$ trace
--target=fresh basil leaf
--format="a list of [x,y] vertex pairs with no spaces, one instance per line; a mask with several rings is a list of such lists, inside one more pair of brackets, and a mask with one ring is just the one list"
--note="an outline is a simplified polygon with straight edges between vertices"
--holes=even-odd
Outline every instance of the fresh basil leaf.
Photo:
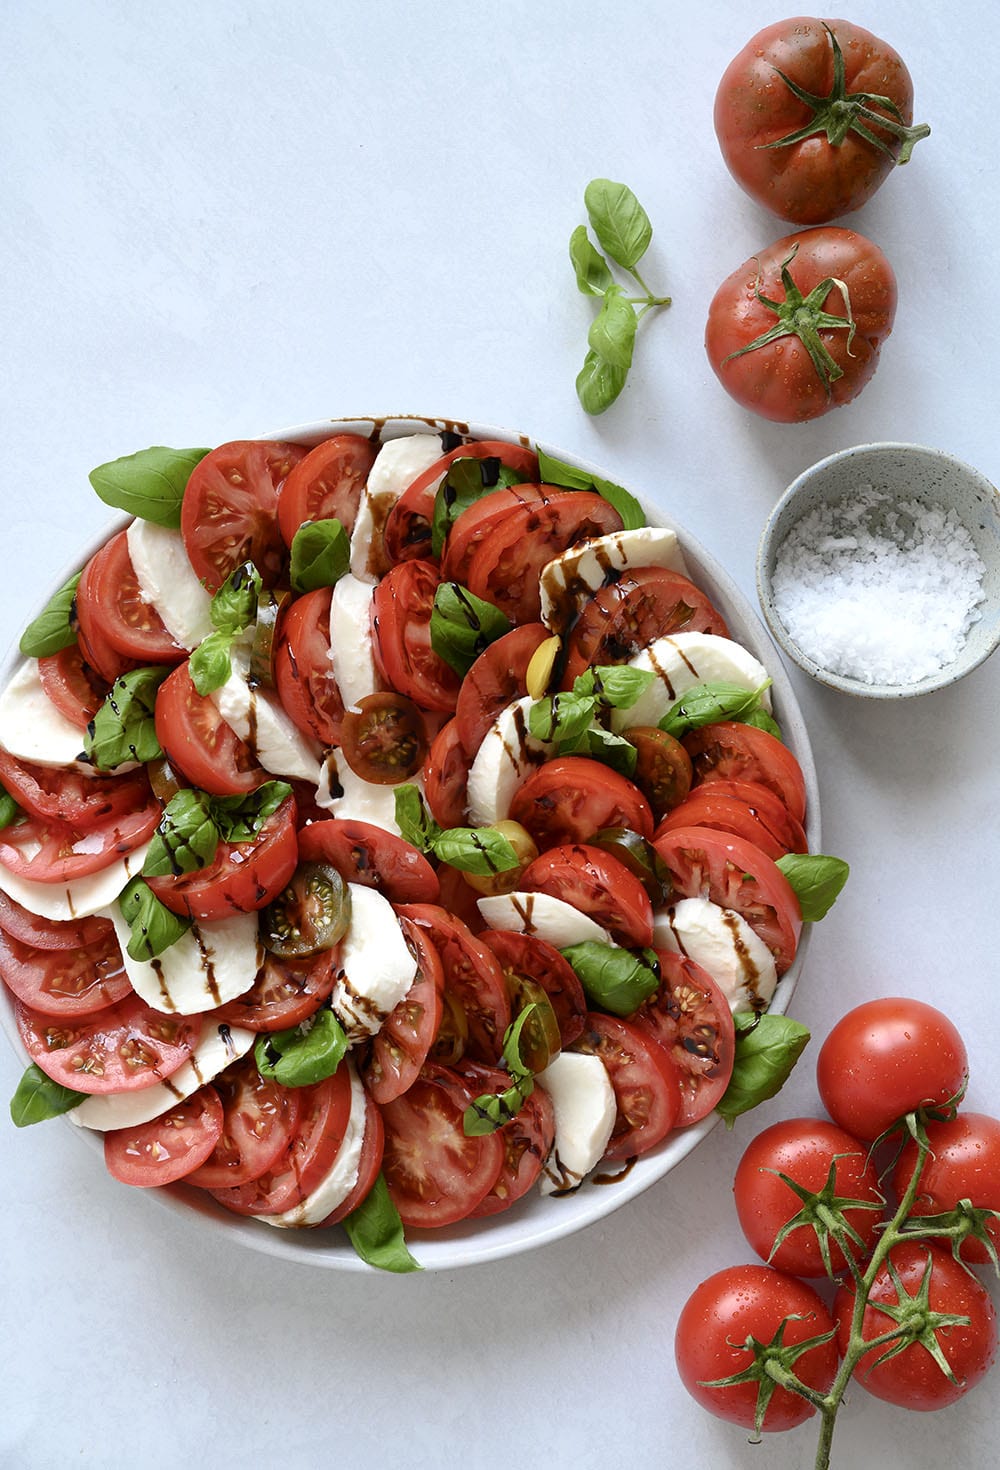
[[278,1081],[281,1085],[295,1088],[312,1085],[333,1075],[348,1050],[349,1042],[343,1027],[330,1009],[322,1007],[298,1026],[285,1030],[261,1035],[255,1044],[254,1055],[260,1077]]
[[422,852],[431,852],[435,840],[441,829],[428,812],[418,787],[410,782],[395,786],[394,797],[395,804],[394,813],[395,821],[403,839]]
[[160,685],[172,670],[164,666],[149,666],[127,672],[116,679],[95,717],[88,726],[83,739],[84,753],[100,771],[110,771],[127,762],[144,763],[162,756],[163,752],[156,734],[154,719],[156,695]]
[[118,903],[123,917],[132,929],[126,952],[135,960],[148,962],[163,952],[182,937],[191,926],[192,920],[174,914],[156,896],[141,876],[130,881],[119,896]]
[[625,530],[637,529],[648,524],[640,504],[633,495],[623,487],[613,482],[577,469],[538,449],[539,471],[542,482],[576,489],[591,490],[602,495],[619,513]]
[[212,796],[200,790],[184,789],[175,794],[164,809],[143,863],[142,874],[143,878],[175,876],[200,870],[208,866],[215,856],[220,834],[212,808]]
[[[593,725],[584,732],[580,747],[590,756],[630,779],[634,776],[637,763],[638,753],[636,746],[622,736],[617,735],[599,726]],[[560,744],[559,755],[573,753],[564,749]]]
[[591,325],[588,335],[588,346],[599,358],[625,373],[629,370],[632,362],[637,325],[636,313],[621,287],[616,285],[608,288],[601,308]]
[[292,794],[292,786],[284,780],[271,779],[247,794],[212,797],[211,812],[223,841],[231,843],[251,841],[259,832],[265,823]]
[[134,516],[171,528],[180,528],[183,495],[192,470],[209,451],[205,449],[177,449],[156,446],[96,467],[88,478],[101,500]]
[[452,828],[443,830],[433,838],[432,847],[435,856],[452,867],[474,875],[487,876],[516,869],[521,864],[511,842],[493,827],[477,828]]
[[526,1073],[513,1081],[509,1087],[497,1093],[485,1093],[476,1097],[463,1113],[463,1130],[466,1136],[475,1137],[488,1135],[498,1131],[518,1115],[526,1099],[534,1091],[534,1080],[532,1074]]
[[731,1128],[736,1117],[777,1094],[788,1078],[810,1037],[810,1033],[806,1027],[786,1016],[768,1012],[759,1016],[746,1012],[734,1014],[736,1030],[735,1065],[728,1087],[716,1109]]
[[188,663],[188,672],[198,694],[204,697],[223,686],[232,675],[231,650],[235,634],[218,629],[205,638],[191,654]]
[[525,477],[507,466],[497,457],[478,458],[460,457],[451,463],[436,493],[431,526],[432,534],[432,549],[434,556],[440,557],[450,527],[462,512],[485,495],[522,482]]
[[803,920],[813,922],[821,920],[833,905],[846,883],[849,875],[849,865],[843,860],[830,855],[789,853],[777,860],[777,865],[789,882],[798,898]]
[[376,1268],[397,1273],[405,1273],[422,1269],[407,1249],[399,1213],[389,1194],[384,1175],[379,1173],[373,1187],[361,1204],[341,1222],[357,1255],[368,1264]]
[[749,691],[740,686],[724,682],[699,684],[692,687],[671,707],[659,723],[659,728],[679,740],[688,733],[721,721],[743,722],[761,708],[761,698],[772,681],[768,679],[756,689]]
[[574,269],[579,290],[585,295],[602,295],[614,282],[614,278],[606,261],[590,240],[586,226],[580,225],[572,233],[569,245],[570,258]]
[[262,578],[254,563],[248,560],[234,569],[211,599],[210,616],[214,627],[221,632],[236,635],[246,630],[256,618],[259,599],[263,589]]
[[591,696],[583,696],[567,690],[537,701],[530,706],[528,712],[528,724],[530,735],[542,741],[574,742],[587,729],[592,721],[596,700]]
[[4,829],[13,823],[22,815],[21,810],[16,801],[0,783],[0,830]]
[[627,378],[627,370],[609,362],[592,350],[587,350],[582,367],[576,378],[576,390],[581,405],[587,413],[596,416],[606,411],[622,392]]
[[53,1080],[32,1063],[27,1067],[18,1084],[10,1104],[10,1115],[16,1127],[24,1127],[61,1115],[80,1105],[88,1095],[67,1088]]
[[430,623],[431,646],[438,656],[463,677],[478,657],[491,643],[511,630],[512,625],[507,617],[491,603],[479,598],[456,582],[443,582],[436,589]]
[[659,986],[659,976],[647,959],[628,950],[593,941],[586,941],[560,950],[576,973],[586,994],[591,1001],[614,1014],[623,1017],[631,1015]]
[[652,227],[646,212],[631,189],[624,184],[601,178],[590,181],[585,190],[584,201],[592,228],[601,246],[616,263],[627,269],[633,268],[646,251],[652,238]]
[[291,586],[296,593],[303,593],[323,587],[332,587],[348,571],[350,564],[350,540],[340,520],[335,518],[302,523],[294,537],[291,548],[290,571]]
[[588,669],[574,680],[573,695],[593,698],[602,708],[630,709],[651,685],[656,676],[653,671],[633,668],[626,664],[614,665],[603,665]]
[[[533,1078],[532,1070],[523,1059],[521,1051],[521,1036],[526,1027],[531,1025],[534,1014],[539,1008],[535,1001],[523,1006],[505,1032],[502,1048],[502,1058],[512,1076],[522,1082]],[[532,1089],[530,1086],[524,1094],[525,1099],[529,1095]]]
[[81,574],[79,573],[67,581],[49,600],[45,608],[28,626],[21,635],[19,646],[21,652],[28,657],[42,658],[52,655],[77,642],[77,634],[73,625],[75,610],[75,597]]
[[761,707],[746,715],[741,722],[764,730],[779,740],[783,738],[779,724],[770,713]]

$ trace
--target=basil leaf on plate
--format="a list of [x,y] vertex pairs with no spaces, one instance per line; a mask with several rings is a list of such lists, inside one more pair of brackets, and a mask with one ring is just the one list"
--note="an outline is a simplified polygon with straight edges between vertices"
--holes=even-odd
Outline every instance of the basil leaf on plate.
[[505,1032],[502,1057],[512,1078],[510,1086],[495,1093],[485,1093],[477,1096],[466,1109],[463,1118],[463,1130],[466,1136],[485,1136],[497,1131],[515,1118],[535,1088],[534,1074],[522,1059],[520,1043],[522,1031],[531,1024],[537,1006],[533,1002],[523,1008]]
[[530,706],[528,712],[528,727],[531,735],[541,741],[571,742],[584,734],[594,718],[595,701],[592,696],[581,696],[569,690],[537,701]]
[[235,568],[212,597],[210,616],[214,627],[219,631],[235,635],[245,631],[255,619],[263,586],[261,575],[253,562],[248,560]]
[[590,240],[586,226],[580,225],[573,232],[570,238],[569,249],[570,258],[573,265],[579,290],[585,295],[603,295],[608,288],[614,285],[614,278],[606,261]]
[[220,834],[212,809],[213,798],[207,793],[193,789],[184,789],[175,794],[167,804],[152,838],[142,868],[142,877],[176,876],[206,868],[215,856]]
[[568,488],[590,490],[597,492],[619,512],[625,530],[637,529],[647,524],[645,515],[637,499],[623,487],[616,483],[575,468],[538,449],[539,471],[542,482]]
[[434,855],[441,861],[461,871],[481,876],[486,876],[513,870],[521,864],[511,842],[493,827],[477,828],[452,828],[443,830],[432,838],[431,845]]
[[573,691],[574,695],[591,696],[600,707],[626,709],[631,708],[657,677],[653,671],[633,668],[626,664],[616,665],[604,665],[590,668],[574,680]]
[[734,1014],[736,1033],[735,1066],[728,1087],[716,1109],[730,1128],[738,1116],[777,1094],[788,1078],[810,1037],[810,1032],[806,1027],[786,1016],[768,1012],[758,1016],[748,1012]]
[[[582,749],[586,754],[631,780],[636,770],[638,754],[637,747],[625,738],[593,724],[584,734],[580,742],[574,749]],[[559,753],[564,754],[574,753],[560,746]]]
[[849,866],[843,859],[823,854],[803,854],[789,853],[777,860],[777,865],[791,885],[799,901],[803,921],[814,922],[821,920],[833,905],[846,883],[849,875]]
[[722,721],[742,722],[762,708],[761,700],[772,681],[768,679],[757,688],[749,691],[741,686],[725,682],[697,684],[674,703],[659,723],[659,728],[679,740],[685,735],[708,725]]
[[97,467],[89,475],[90,482],[101,500],[132,515],[169,528],[179,528],[181,521],[181,506],[185,489],[192,470],[210,452],[206,449],[175,449],[162,446],[155,446]]
[[431,525],[433,554],[437,557],[441,555],[448,532],[461,513],[485,495],[522,482],[525,477],[507,466],[497,457],[482,458],[460,457],[451,463],[436,493]]
[[746,715],[741,722],[764,730],[779,740],[783,738],[779,724],[770,713],[761,707]]
[[348,1038],[338,1019],[328,1007],[322,1007],[299,1025],[289,1029],[261,1035],[255,1044],[254,1053],[258,1071],[263,1078],[275,1080],[287,1087],[309,1086],[324,1080],[336,1072],[349,1047]]
[[21,809],[15,800],[0,783],[0,830],[4,829],[17,820],[21,815]]
[[88,1095],[67,1088],[50,1078],[33,1063],[27,1067],[18,1084],[10,1104],[10,1115],[16,1127],[24,1127],[61,1115],[80,1105]]
[[171,671],[167,666],[148,666],[127,672],[116,679],[85,733],[83,741],[84,752],[99,770],[111,771],[128,762],[144,763],[162,756],[163,752],[156,734],[154,719],[156,695],[160,685]]
[[585,190],[584,202],[592,228],[602,248],[618,264],[630,271],[646,252],[652,237],[652,227],[648,215],[634,193],[627,185],[602,178],[590,180]]
[[130,926],[131,934],[127,947],[128,956],[138,961],[150,961],[178,941],[191,926],[192,920],[174,914],[156,896],[142,877],[137,877],[128,884],[119,896],[118,903],[123,917]]
[[629,1016],[659,988],[660,976],[646,957],[623,948],[614,947],[597,941],[586,941],[560,950],[575,971],[588,998],[594,1003],[620,1017]]
[[479,598],[456,582],[443,582],[436,589],[430,623],[431,647],[456,672],[464,676],[481,653],[494,641],[511,630],[512,625],[506,615],[491,603]]
[[250,841],[257,835],[265,823],[292,794],[292,786],[282,779],[271,779],[247,794],[212,797],[211,811],[223,841],[234,843]]
[[324,587],[332,587],[348,571],[350,564],[350,540],[340,520],[335,518],[304,522],[295,534],[291,547],[290,578],[293,591],[302,593]]
[[368,1195],[356,1209],[341,1222],[357,1255],[368,1264],[376,1268],[397,1273],[405,1273],[422,1269],[407,1249],[399,1213],[390,1197],[384,1176],[381,1172]]
[[394,813],[395,821],[404,840],[424,853],[432,850],[434,841],[441,829],[428,812],[418,787],[411,783],[396,785],[394,793],[395,808]]
[[43,610],[28,626],[22,634],[19,643],[20,650],[25,656],[38,658],[47,657],[75,644],[77,640],[77,634],[73,624],[75,597],[81,574],[77,573],[55,592]]
[[223,686],[229,679],[232,673],[231,650],[235,634],[218,629],[206,637],[190,655],[188,663],[188,672],[198,694],[204,697]]

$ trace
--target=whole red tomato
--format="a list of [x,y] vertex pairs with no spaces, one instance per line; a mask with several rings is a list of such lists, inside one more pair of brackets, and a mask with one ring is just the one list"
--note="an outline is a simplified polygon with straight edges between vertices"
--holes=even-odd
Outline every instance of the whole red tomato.
[[893,270],[880,248],[857,232],[829,226],[783,237],[744,263],[721,284],[710,305],[705,340],[707,355],[722,385],[739,404],[778,423],[812,420],[853,399],[875,373],[881,344],[891,332],[898,298]]
[[726,165],[741,187],[768,210],[797,224],[819,224],[859,208],[876,191],[897,163],[906,163],[916,142],[931,131],[926,126],[912,127],[913,90],[909,72],[896,50],[867,31],[844,20],[829,21],[800,17],[773,24],[754,36],[726,69],[715,101],[715,128]]
[[[924,1164],[913,1208],[914,1214],[929,1215],[952,1211],[961,1200],[968,1200],[974,1208],[1000,1210],[1000,1119],[973,1112],[961,1112],[954,1119],[928,1122],[927,1136],[931,1151]],[[893,1176],[893,1185],[899,1195],[903,1194],[911,1178],[917,1155],[916,1145],[911,1141],[903,1150]],[[984,1242],[971,1237],[963,1242],[960,1253],[965,1260],[983,1264],[990,1259]],[[1000,1220],[989,1218],[986,1227],[995,1244],[1000,1244]]]

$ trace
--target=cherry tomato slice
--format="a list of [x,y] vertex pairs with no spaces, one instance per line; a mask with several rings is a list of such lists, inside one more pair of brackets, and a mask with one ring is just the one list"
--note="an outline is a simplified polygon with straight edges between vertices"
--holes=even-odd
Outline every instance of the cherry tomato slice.
[[220,841],[213,859],[206,867],[178,875],[168,874],[147,879],[157,898],[175,913],[203,921],[223,919],[235,913],[260,910],[276,899],[292,877],[298,862],[295,800],[289,796],[264,823],[255,837],[243,842],[231,843]]
[[18,941],[0,930],[0,976],[13,994],[39,1014],[61,1018],[75,1018],[86,1016],[122,1001],[133,989],[124,968],[120,951],[113,930],[107,936],[79,949],[38,949]]
[[684,736],[683,743],[692,759],[695,786],[717,780],[751,781],[763,785],[779,796],[798,823],[805,821],[806,795],[803,773],[795,757],[781,741],[767,731],[739,722],[718,722]]
[[77,588],[75,603],[80,627],[92,645],[95,640],[105,643],[123,658],[145,664],[168,664],[180,662],[186,655],[167,631],[155,608],[142,597],[128,550],[127,532],[121,531],[110,538],[85,566]]
[[221,1022],[257,1032],[287,1029],[297,1025],[315,1013],[332,992],[337,976],[337,950],[330,950],[309,958],[283,960],[267,953],[251,987],[241,996],[214,1011],[212,1015]]
[[462,921],[439,906],[430,904],[400,906],[398,913],[425,930],[438,951],[442,962],[446,989],[456,996],[464,1008],[468,1024],[467,1053],[471,1058],[493,1064],[500,1058],[504,1034],[511,1021],[511,1007],[502,970],[493,952]]
[[536,936],[518,932],[485,929],[481,936],[483,942],[495,954],[503,969],[505,980],[510,991],[515,977],[527,977],[537,982],[545,990],[556,1016],[563,1048],[568,1047],[582,1033],[586,1012],[586,1001],[580,981],[571,965],[555,947]]
[[341,742],[343,755],[351,769],[364,780],[378,785],[397,784],[410,780],[422,766],[428,747],[426,726],[420,711],[410,698],[387,689],[361,698],[358,707],[346,711],[342,719]]
[[187,1061],[201,1038],[205,1022],[203,1016],[166,1015],[147,1006],[132,994],[119,1003],[85,1017],[59,1019],[44,1015],[18,1001],[15,1005],[15,1017],[23,1043],[36,1065],[55,1081],[78,1092],[97,1094],[138,1090],[167,1079]]
[[433,819],[443,828],[459,827],[467,824],[467,787],[471,761],[461,738],[457,718],[453,718],[444,725],[432,742],[423,770],[425,798]]
[[298,1124],[301,1108],[301,1090],[284,1087],[274,1079],[262,1078],[253,1056],[249,1055],[226,1070],[214,1083],[221,1100],[222,1126],[215,1147],[202,1164],[186,1176],[186,1183],[209,1189],[227,1188],[251,1182],[265,1172],[286,1152]]
[[403,839],[377,826],[353,819],[327,819],[303,827],[299,834],[299,854],[302,861],[327,862],[337,869],[346,881],[378,889],[391,903],[437,903],[440,889],[437,875],[425,857],[414,847]]
[[630,1017],[632,1024],[651,1035],[666,1051],[676,1067],[680,1085],[680,1107],[675,1126],[684,1126],[701,1120],[714,1108],[728,1086],[735,1060],[735,1029],[729,1004],[714,980],[699,965],[675,952],[657,951],[662,976],[659,990]]
[[339,743],[344,710],[343,703],[330,658],[330,612],[332,597],[332,588],[317,588],[295,599],[288,608],[281,623],[275,658],[275,682],[282,705],[298,729],[326,746]]
[[443,1008],[444,972],[440,957],[426,930],[402,916],[400,922],[403,933],[417,957],[418,967],[416,976],[408,992],[391,1013],[373,1039],[370,1056],[361,1069],[365,1084],[375,1103],[382,1105],[403,1094],[416,1080],[429,1054],[441,1023]]
[[157,737],[171,764],[190,784],[214,795],[236,795],[254,790],[268,779],[249,747],[222,718],[210,697],[199,695],[191,679],[187,665],[183,664],[171,673],[156,692],[155,725]]
[[647,800],[634,783],[621,774],[586,757],[566,756],[547,761],[519,787],[512,801],[509,816],[525,826],[541,850],[567,842],[585,841],[597,831],[609,827],[627,827],[645,837],[652,839],[654,826],[653,815]]
[[441,580],[435,563],[416,559],[396,566],[376,585],[373,602],[374,653],[379,670],[386,683],[398,692],[406,695],[422,708],[454,712],[461,680],[459,675],[443,661],[431,646],[430,623],[436,589]]
[[182,502],[181,531],[191,565],[210,592],[216,592],[239,565],[252,560],[267,587],[282,581],[287,561],[287,550],[278,527],[278,499],[283,485],[293,467],[309,453],[305,447],[286,443],[261,441],[233,441],[214,449],[196,465],[188,481]]
[[[516,1116],[498,1131],[505,1151],[497,1182],[470,1214],[470,1218],[482,1218],[502,1212],[522,1198],[538,1181],[545,1160],[553,1147],[555,1136],[555,1112],[551,1099],[542,1087],[536,1087],[524,1103]],[[510,1085],[510,1076],[505,1071],[466,1061],[458,1068],[459,1074],[477,1096],[489,1092],[501,1092]]]
[[528,866],[521,876],[520,887],[526,891],[543,892],[569,903],[607,930],[615,941],[630,948],[642,948],[651,944],[653,935],[653,912],[651,902],[641,881],[619,861],[603,849],[585,844],[562,844],[549,849]]
[[676,1067],[662,1046],[647,1033],[625,1020],[599,1013],[588,1013],[583,1033],[573,1044],[571,1050],[598,1056],[606,1067],[615,1093],[617,1117],[604,1158],[609,1161],[627,1159],[646,1152],[660,1142],[674,1128],[680,1113],[680,1085]]
[[86,662],[81,646],[77,643],[54,654],[38,659],[39,680],[48,698],[66,719],[83,730],[95,716],[110,688],[110,683]]
[[537,648],[551,637],[550,631],[541,622],[531,622],[515,628],[492,643],[477,658],[462,682],[456,705],[456,720],[461,741],[470,759],[474,758],[487,732],[501,712],[510,702],[527,694],[526,679],[527,668]]
[[625,731],[625,736],[636,749],[637,755],[634,777],[636,784],[649,801],[654,819],[658,821],[686,798],[689,793],[693,777],[692,762],[684,746],[673,736],[655,726],[634,726]]
[[267,949],[282,958],[295,958],[312,955],[332,949],[344,935],[350,922],[350,902],[345,881],[337,869],[328,863],[307,861],[299,863],[287,884],[262,912],[259,927],[260,936]]
[[538,463],[536,455],[524,446],[497,441],[474,441],[457,447],[442,456],[417,477],[398,500],[388,516],[384,530],[384,546],[391,562],[429,557],[431,553],[431,525],[437,488],[447,469],[456,460],[462,458],[499,458],[504,465],[533,481],[538,475]]
[[337,434],[313,448],[292,466],[279,492],[277,505],[278,525],[286,545],[290,548],[297,530],[307,521],[338,519],[349,537],[353,529],[362,495],[379,447],[361,435]]
[[214,1087],[206,1085],[187,1098],[177,1102],[156,1118],[136,1126],[107,1131],[104,1135],[104,1156],[107,1169],[120,1182],[137,1187],[156,1187],[175,1182],[205,1163],[220,1140],[223,1129],[223,1106]]

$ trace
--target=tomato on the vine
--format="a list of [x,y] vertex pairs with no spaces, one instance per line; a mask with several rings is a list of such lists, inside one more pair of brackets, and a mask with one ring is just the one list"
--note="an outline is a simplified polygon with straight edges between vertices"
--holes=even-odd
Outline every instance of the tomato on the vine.
[[[1000,1120],[981,1113],[962,1111],[953,1119],[929,1121],[926,1130],[930,1151],[922,1170],[912,1212],[918,1215],[931,1215],[953,1211],[960,1201],[966,1200],[976,1209],[1000,1211]],[[893,1185],[900,1198],[910,1181],[917,1155],[916,1144],[911,1140],[904,1148],[893,1173]],[[959,1252],[964,1260],[985,1264],[990,1258],[985,1242],[970,1235],[961,1245]],[[1000,1246],[1000,1218],[988,1216],[984,1226],[996,1246]]]

